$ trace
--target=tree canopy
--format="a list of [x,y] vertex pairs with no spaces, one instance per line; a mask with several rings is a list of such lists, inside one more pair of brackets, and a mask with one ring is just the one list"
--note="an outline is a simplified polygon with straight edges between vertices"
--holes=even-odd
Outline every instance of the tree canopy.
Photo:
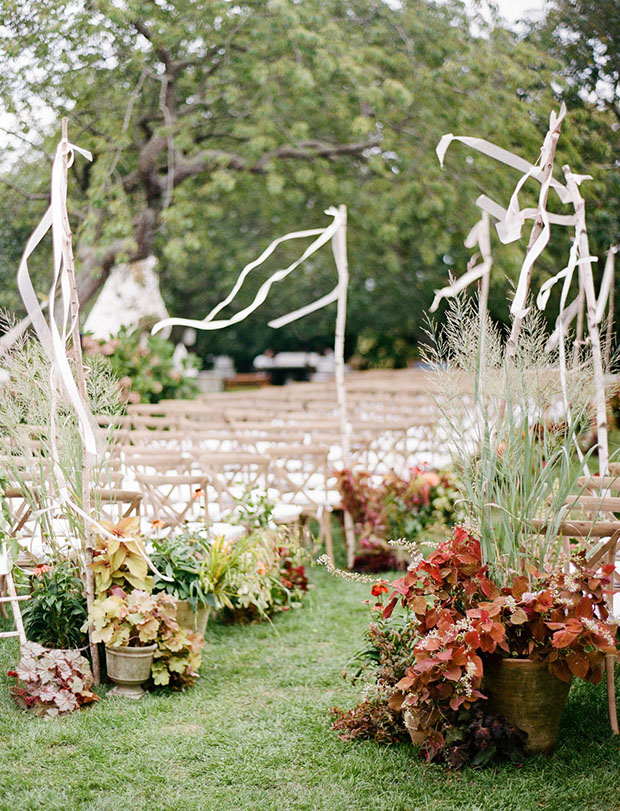
[[[375,355],[405,356],[421,337],[424,311],[450,272],[460,275],[471,255],[462,242],[479,215],[473,203],[481,191],[505,203],[518,176],[483,157],[453,146],[442,171],[434,148],[444,132],[482,136],[535,161],[551,110],[574,87],[575,75],[539,32],[525,37],[479,21],[475,33],[462,3],[410,0],[394,8],[379,0],[275,0],[232,3],[225,0],[96,0],[69,6],[59,0],[9,1],[0,33],[0,99],[21,124],[19,137],[38,143],[36,120],[42,105],[70,117],[70,140],[94,152],[93,164],[77,160],[72,170],[71,201],[81,293],[85,301],[98,289],[114,262],[154,254],[159,258],[163,294],[173,315],[200,317],[227,293],[242,266],[259,254],[269,241],[287,231],[325,225],[324,209],[339,202],[348,205],[351,284],[347,344]],[[334,314],[331,307],[274,333],[266,320],[330,290],[336,275],[329,250],[324,250],[281,285],[254,317],[231,329],[201,336],[202,353],[228,351],[243,363],[266,347],[327,346],[332,341]],[[574,103],[561,137],[558,162],[594,176],[587,188],[593,248],[601,253],[617,235],[617,223],[606,203],[616,195],[611,169],[616,159],[612,113],[580,99]],[[15,269],[19,245],[42,207],[49,174],[41,151],[30,151],[13,166],[1,205],[11,217],[0,231],[0,278],[5,286]],[[495,260],[490,303],[493,316],[507,319],[506,289],[520,266],[524,246],[501,246],[493,239]],[[567,235],[557,234],[536,271],[543,277],[562,268]],[[289,247],[262,269],[238,306],[247,302],[262,279],[292,255]],[[48,149],[59,127],[49,127],[40,149]]]

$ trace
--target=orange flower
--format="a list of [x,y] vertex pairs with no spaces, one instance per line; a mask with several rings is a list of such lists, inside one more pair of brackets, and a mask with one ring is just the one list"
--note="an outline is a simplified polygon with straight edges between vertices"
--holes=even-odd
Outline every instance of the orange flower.
[[202,488],[198,488],[193,492],[192,497],[194,499],[199,499],[204,493],[203,489]]
[[371,592],[372,596],[377,597],[384,593],[388,593],[389,589],[384,583],[376,583],[371,587]]
[[166,522],[160,519],[156,519],[151,522],[151,527],[154,529],[158,529],[163,528],[166,526]]
[[45,564],[41,564],[43,565],[38,565],[33,569],[33,573],[36,577],[40,577],[41,575],[42,574],[50,570],[50,566],[49,566]]

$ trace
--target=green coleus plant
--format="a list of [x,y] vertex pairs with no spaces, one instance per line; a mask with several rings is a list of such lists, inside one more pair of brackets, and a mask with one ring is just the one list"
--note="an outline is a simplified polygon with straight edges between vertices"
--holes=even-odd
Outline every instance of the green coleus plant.
[[89,662],[75,650],[48,649],[34,642],[28,642],[21,647],[21,660],[14,670],[7,671],[9,676],[17,679],[17,684],[11,688],[10,692],[17,705],[39,717],[51,718],[65,715],[83,706],[98,700],[98,696],[91,690],[93,680]]

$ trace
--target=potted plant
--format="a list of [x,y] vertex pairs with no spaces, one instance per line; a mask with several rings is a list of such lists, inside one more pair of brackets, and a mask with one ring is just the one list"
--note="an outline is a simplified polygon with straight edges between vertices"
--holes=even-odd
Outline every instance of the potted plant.
[[176,620],[177,605],[173,596],[163,593],[151,595],[153,578],[148,573],[148,564],[141,539],[131,534],[137,529],[137,520],[125,519],[116,525],[104,525],[112,537],[99,538],[92,568],[94,572],[97,598],[89,614],[89,621],[93,627],[93,640],[105,644],[108,675],[117,685],[111,693],[138,699],[145,693],[141,686],[151,678],[154,684],[183,688],[194,683],[198,675],[204,641],[202,635],[181,627]]
[[177,602],[176,620],[181,626],[197,631],[204,636],[210,614],[217,606],[216,598],[211,591],[204,591],[201,575],[201,567],[208,554],[208,549],[211,543],[204,525],[190,525],[181,532],[164,537],[151,539],[152,551],[151,558],[156,568],[168,578],[168,581],[155,574],[153,588],[154,592],[165,592],[173,596]]
[[[559,529],[566,517],[566,499],[577,491],[577,478],[584,474],[588,460],[580,452],[578,439],[588,428],[593,392],[592,367],[586,352],[567,364],[567,377],[558,373],[557,354],[546,352],[547,336],[539,315],[530,311],[524,320],[516,353],[509,353],[500,331],[483,319],[475,305],[457,301],[447,312],[444,329],[427,355],[441,389],[437,397],[440,426],[452,458],[468,529],[458,528],[453,537],[410,566],[405,576],[391,584],[377,584],[376,609],[387,621],[400,600],[416,636],[408,650],[409,664],[404,674],[385,690],[392,709],[400,712],[413,739],[429,760],[442,759],[456,763],[469,748],[467,737],[473,714],[486,704],[499,725],[504,714],[512,725],[527,731],[529,752],[549,752],[555,742],[560,717],[572,678],[600,681],[604,656],[615,654],[617,628],[609,618],[606,600],[612,566],[589,570],[584,547],[573,547],[570,561],[564,557]],[[391,592],[384,608],[383,593]]]
[[141,698],[144,693],[142,686],[150,677],[160,624],[168,612],[169,618],[174,619],[174,605],[166,606],[145,591],[136,589],[128,594],[118,586],[113,586],[108,596],[95,602],[90,612],[89,618],[93,628],[93,641],[105,644],[108,677],[116,684],[110,694],[131,698]]
[[[364,702],[352,711],[337,711],[337,729],[350,737],[359,737],[362,728],[370,738],[382,730],[406,727],[413,742],[420,745],[427,760],[443,760],[453,766],[464,766],[466,756],[482,754],[473,748],[469,729],[473,714],[483,712],[511,743],[509,754],[519,756],[525,740],[529,753],[549,752],[555,744],[560,718],[573,676],[596,683],[602,678],[605,654],[617,654],[615,642],[616,626],[609,620],[604,593],[610,582],[610,567],[598,573],[589,570],[582,556],[573,560],[574,571],[568,574],[556,568],[543,573],[533,569],[525,576],[515,575],[510,584],[498,589],[482,561],[480,542],[460,526],[449,539],[392,584],[382,580],[372,585],[372,609],[377,619],[371,624],[372,656],[381,665],[374,674]],[[396,618],[393,612],[401,605],[403,614]],[[367,704],[374,693],[374,706]]]
[[48,649],[34,642],[28,642],[21,647],[21,660],[14,670],[8,671],[8,675],[18,680],[17,684],[11,688],[11,694],[17,705],[39,717],[51,718],[65,715],[81,707],[98,700],[98,696],[91,690],[93,680],[89,662],[75,650]]

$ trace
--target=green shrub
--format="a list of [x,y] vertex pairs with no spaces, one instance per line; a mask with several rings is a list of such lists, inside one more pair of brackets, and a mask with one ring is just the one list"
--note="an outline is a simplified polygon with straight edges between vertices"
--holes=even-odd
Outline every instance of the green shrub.
[[131,403],[156,403],[163,399],[188,398],[195,396],[198,390],[195,379],[186,375],[190,370],[197,368],[199,361],[190,355],[182,361],[182,372],[175,368],[173,357],[175,347],[174,343],[158,335],[152,336],[139,329],[131,331],[123,326],[116,336],[107,340],[97,340],[87,334],[83,339],[83,348],[86,353],[103,355],[106,359],[117,378],[123,401]]

